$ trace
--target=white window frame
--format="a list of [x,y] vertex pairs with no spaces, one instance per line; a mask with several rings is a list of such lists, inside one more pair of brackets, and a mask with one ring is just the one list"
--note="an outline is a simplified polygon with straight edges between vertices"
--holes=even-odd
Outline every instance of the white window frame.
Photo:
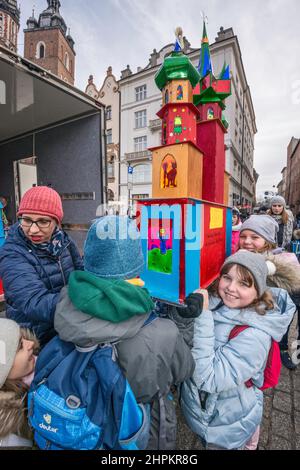
[[138,129],[143,128],[147,126],[147,110],[143,110],[135,112],[135,129]]
[[139,86],[135,88],[135,96],[137,103],[138,101],[142,101],[146,99],[147,99],[147,85],[145,84],[140,86]]
[[147,150],[147,136],[142,136],[134,138],[134,152],[141,152]]
[[112,134],[112,129],[107,129],[106,134],[106,141],[107,145],[111,144],[113,143]]
[[112,106],[107,106],[106,111],[106,120],[111,120],[112,118]]
[[[143,163],[135,166],[133,172],[133,184],[142,183],[150,183],[151,181],[151,174],[152,168],[151,164],[143,164]],[[143,166],[144,171],[139,171]]]

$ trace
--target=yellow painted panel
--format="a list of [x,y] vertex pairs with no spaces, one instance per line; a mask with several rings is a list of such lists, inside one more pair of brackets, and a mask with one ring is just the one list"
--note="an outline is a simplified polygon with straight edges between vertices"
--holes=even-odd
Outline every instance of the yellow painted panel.
[[215,229],[222,228],[223,226],[224,221],[223,220],[223,209],[211,207],[210,210],[210,229]]

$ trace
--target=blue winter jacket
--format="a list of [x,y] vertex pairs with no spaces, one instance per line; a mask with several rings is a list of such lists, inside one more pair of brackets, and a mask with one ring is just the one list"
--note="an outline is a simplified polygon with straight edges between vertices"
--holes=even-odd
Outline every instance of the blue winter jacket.
[[[264,377],[264,370],[271,343],[271,337],[279,342],[286,331],[295,311],[295,306],[285,290],[272,287],[271,291],[276,303],[274,309],[261,316],[255,310],[245,309],[230,309],[224,305],[215,311],[207,310],[202,312],[195,322],[194,329],[194,342],[192,352],[196,365],[193,378],[183,384],[181,392],[181,408],[189,426],[196,433],[207,443],[216,445],[228,449],[235,449],[242,448],[252,435],[261,422],[263,410],[263,392],[258,388],[263,385]],[[229,334],[235,325],[249,325],[250,327],[242,332],[232,340],[228,341]],[[211,297],[209,306],[211,310],[220,304],[220,299],[216,297]],[[248,389],[244,383],[251,378],[255,385]]]
[[54,324],[54,314],[61,290],[68,282],[70,273],[74,270],[82,270],[84,265],[74,242],[64,232],[64,248],[60,257],[51,256],[37,247],[33,247],[23,233],[22,229],[16,224],[11,229],[4,245],[0,249],[0,279],[2,277],[5,294],[7,313],[7,317],[15,321],[23,327],[28,328],[35,332],[42,345],[49,341],[55,335]]

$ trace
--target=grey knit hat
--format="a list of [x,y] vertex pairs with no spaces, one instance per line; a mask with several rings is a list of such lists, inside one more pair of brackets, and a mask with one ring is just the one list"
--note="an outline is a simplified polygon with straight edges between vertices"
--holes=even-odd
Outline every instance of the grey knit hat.
[[0,390],[5,382],[9,374],[14,362],[15,357],[17,352],[20,339],[20,329],[19,325],[15,322],[11,320],[5,319],[0,319]]
[[249,230],[254,232],[269,242],[275,244],[277,243],[277,234],[279,230],[279,226],[275,219],[268,215],[262,214],[264,215],[253,215],[248,218],[242,225],[240,232],[240,234],[245,230]]
[[277,205],[275,204],[282,205],[285,209],[286,207],[286,203],[285,199],[281,196],[277,195],[277,196],[272,197],[270,201],[270,205],[272,208],[272,205]]
[[251,272],[256,282],[259,292],[258,291],[259,297],[266,291],[267,287],[266,283],[268,272],[268,267],[266,263],[265,259],[262,255],[245,250],[239,250],[238,252],[226,259],[225,263],[223,264],[222,268],[229,264],[237,264],[244,267]]

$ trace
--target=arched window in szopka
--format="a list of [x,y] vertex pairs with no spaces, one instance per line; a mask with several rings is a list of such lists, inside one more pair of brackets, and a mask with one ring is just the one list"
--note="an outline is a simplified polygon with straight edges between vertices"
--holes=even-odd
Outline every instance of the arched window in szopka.
[[212,108],[208,108],[207,115],[207,120],[214,119],[214,112]]
[[169,154],[167,154],[164,158],[161,165],[161,176],[160,181],[161,187],[162,189],[169,188],[176,188],[177,186],[177,164],[176,160],[173,155]]
[[177,100],[183,100],[183,89],[182,85],[179,85],[177,88]]

